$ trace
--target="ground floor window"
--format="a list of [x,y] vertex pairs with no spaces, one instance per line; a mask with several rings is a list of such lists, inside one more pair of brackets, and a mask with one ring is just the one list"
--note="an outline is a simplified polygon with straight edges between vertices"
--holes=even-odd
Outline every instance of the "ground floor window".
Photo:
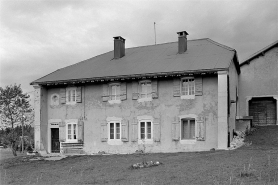
[[153,138],[152,135],[152,122],[150,121],[140,121],[140,139],[143,140],[151,139]]
[[195,139],[195,119],[193,118],[188,118],[180,120],[182,121],[181,126],[181,138],[182,140],[186,140]]
[[68,123],[67,126],[67,141],[72,142],[76,142],[77,140],[77,124],[75,123]]
[[110,122],[109,125],[110,129],[109,127],[109,139],[112,140],[120,140],[121,138],[121,126],[119,125],[122,125],[118,122]]

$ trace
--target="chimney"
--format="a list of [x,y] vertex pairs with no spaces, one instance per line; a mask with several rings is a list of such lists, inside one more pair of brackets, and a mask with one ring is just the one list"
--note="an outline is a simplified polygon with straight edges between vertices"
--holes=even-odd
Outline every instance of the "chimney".
[[120,36],[113,37],[114,39],[114,59],[118,59],[123,57],[125,54],[125,39]]
[[178,53],[180,54],[184,53],[187,49],[187,37],[188,33],[185,31],[180,31],[182,32],[177,32],[178,36],[179,34],[178,39]]

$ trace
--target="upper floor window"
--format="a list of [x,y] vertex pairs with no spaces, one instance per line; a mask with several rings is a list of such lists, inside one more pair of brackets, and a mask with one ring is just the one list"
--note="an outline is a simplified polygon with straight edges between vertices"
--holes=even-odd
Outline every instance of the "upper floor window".
[[66,141],[69,142],[77,142],[77,123],[67,123],[67,136]]
[[49,101],[51,101],[51,105],[55,105],[53,106],[58,105],[59,105],[59,95],[55,93],[56,94],[52,94],[51,96],[51,100]]
[[120,100],[120,84],[116,84],[114,83],[109,85],[109,90],[110,100]]
[[76,102],[76,88],[74,87],[70,87],[72,88],[67,88],[66,91],[66,103],[71,104],[77,103]]
[[182,96],[186,96],[195,95],[195,83],[194,78],[184,78],[183,80],[182,78],[181,90],[181,94]]

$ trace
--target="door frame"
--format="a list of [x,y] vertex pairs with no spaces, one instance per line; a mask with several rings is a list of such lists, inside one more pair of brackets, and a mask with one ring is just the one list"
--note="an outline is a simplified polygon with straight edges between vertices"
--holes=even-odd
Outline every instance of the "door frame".
[[[47,144],[48,148],[47,146],[48,153],[52,154],[50,153],[52,153],[51,150],[51,128],[58,128],[59,130],[59,123],[63,122],[62,121],[61,119],[52,119],[48,120],[48,146]],[[61,147],[60,145],[60,149],[61,151]],[[53,154],[55,154],[54,152]]]
[[259,96],[246,96],[246,111],[245,109],[246,113],[245,111],[246,116],[249,116],[249,101],[253,98],[260,98],[271,97],[275,99],[276,101],[276,125],[278,125],[278,96],[276,95],[263,95]]

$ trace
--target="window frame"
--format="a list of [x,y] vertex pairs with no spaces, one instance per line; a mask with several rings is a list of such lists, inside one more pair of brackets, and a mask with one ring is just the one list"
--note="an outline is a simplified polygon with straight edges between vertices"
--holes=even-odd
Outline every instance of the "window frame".
[[[181,140],[196,140],[196,122],[195,118],[182,118],[181,121],[181,129],[180,127],[181,131]],[[188,122],[186,124],[187,127],[189,123],[189,128],[191,129],[190,123],[191,125],[191,120],[195,121],[194,122],[194,134],[193,138],[184,138],[185,133],[184,132],[184,128],[183,130],[184,126],[184,121]],[[191,130],[188,132],[191,133]]]
[[[108,140],[111,141],[121,141],[122,131],[121,121],[117,121],[119,120],[115,121],[112,121],[108,122]],[[110,128],[111,124],[114,124],[114,134],[113,132],[114,136],[114,139],[111,139],[111,134],[110,130],[111,132]],[[116,125],[118,123],[119,123],[120,129],[119,131],[121,132],[119,133],[120,135],[119,139],[116,139],[117,132]]]
[[[109,98],[108,102],[112,104],[115,103],[121,103],[121,83],[117,82],[113,82],[113,83],[108,84],[108,88]],[[114,95],[119,98],[117,99],[112,99],[112,90],[113,86],[118,86],[119,90],[118,88],[119,94]],[[117,90],[116,91],[117,93]]]
[[[148,101],[152,101],[152,81],[150,80],[141,80],[143,81],[139,81],[139,94],[138,92],[139,96],[138,100],[139,102]],[[150,93],[146,92],[147,93],[143,95],[146,95],[146,97],[142,97],[143,93],[142,93],[143,91],[142,84],[146,84],[144,83],[150,83]],[[147,96],[150,95],[150,97]]]
[[[66,125],[66,142],[69,143],[78,143],[78,123],[76,122],[67,122]],[[76,125],[76,132],[75,136],[76,134],[76,139],[70,139],[68,138],[69,134],[69,125],[71,125],[72,127],[73,128],[73,124],[74,125]],[[73,129],[71,129],[71,135],[73,138],[74,134],[73,133],[74,129]]]
[[[66,89],[66,104],[76,104],[77,100],[76,101],[77,95],[76,87],[69,87],[67,88]],[[73,100],[72,96],[73,98],[72,94],[73,90],[75,93],[74,100]],[[69,91],[70,93],[70,101],[69,98]]]
[[[138,140],[144,143],[144,142],[153,141],[153,133],[154,135],[153,130],[153,120],[149,119],[141,119],[143,120],[138,120]],[[141,123],[144,122],[145,124],[144,123],[145,127],[145,131],[144,133],[145,137],[143,140],[141,137]],[[148,130],[146,126],[149,121],[151,124],[151,138],[147,138],[148,134]]]
[[[181,78],[180,82],[181,80],[180,87],[181,99],[195,99],[196,90],[195,79],[194,77],[183,77],[185,78]],[[194,84],[193,89],[194,87],[193,93],[195,93],[190,95],[188,94],[186,95],[185,93],[183,96],[183,81],[185,80],[189,80],[187,79],[192,79],[194,80]],[[187,90],[188,90],[187,92],[189,92],[189,88],[190,87],[188,84]]]
[[[197,115],[193,114],[189,114],[187,115],[183,115],[179,116],[179,120],[180,124],[179,123],[180,131],[180,138],[179,136],[180,140],[180,143],[183,144],[195,144],[197,141],[196,134],[197,136]],[[194,119],[195,121],[195,138],[193,139],[182,139],[182,120],[185,119]]]
[[[59,94],[55,93],[51,95],[50,100],[50,105],[54,106],[58,106],[60,104],[59,100],[60,102],[60,98]],[[57,96],[57,102],[54,102],[53,100],[54,96]]]
[[[118,117],[108,117],[106,118],[107,126],[107,143],[110,145],[121,145],[123,144],[122,137],[122,118]],[[120,139],[110,139],[110,123],[120,123]]]

